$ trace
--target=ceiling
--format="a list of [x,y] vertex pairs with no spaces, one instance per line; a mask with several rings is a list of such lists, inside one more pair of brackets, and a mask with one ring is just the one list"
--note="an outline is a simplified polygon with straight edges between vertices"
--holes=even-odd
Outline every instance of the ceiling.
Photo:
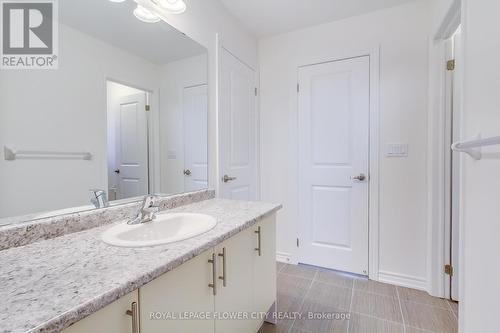
[[220,0],[228,9],[234,15],[254,34],[259,37],[270,36],[340,19],[363,14],[373,11],[403,4],[415,0]]
[[136,55],[153,63],[160,65],[208,52],[204,47],[184,35],[163,21],[156,23],[144,23],[135,18],[133,13],[136,3],[132,0],[127,0],[122,3],[117,3],[106,0],[67,0],[59,2],[59,18],[62,23],[67,25],[107,43]]

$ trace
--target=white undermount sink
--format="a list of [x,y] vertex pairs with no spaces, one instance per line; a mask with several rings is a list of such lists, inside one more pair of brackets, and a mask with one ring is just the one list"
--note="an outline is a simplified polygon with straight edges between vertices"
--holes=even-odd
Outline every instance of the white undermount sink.
[[130,225],[125,222],[109,229],[104,232],[101,237],[104,242],[111,245],[123,247],[144,247],[167,244],[184,240],[197,236],[206,232],[215,227],[217,223],[216,219],[208,215],[189,213],[165,213],[157,215],[154,221],[142,224],[134,225]]

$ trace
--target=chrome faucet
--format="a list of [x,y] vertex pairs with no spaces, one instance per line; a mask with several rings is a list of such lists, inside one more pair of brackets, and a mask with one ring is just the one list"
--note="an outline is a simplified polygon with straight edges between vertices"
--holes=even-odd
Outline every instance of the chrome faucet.
[[109,204],[106,191],[98,189],[91,189],[92,194],[91,203],[97,208],[104,208],[109,206]]
[[133,225],[151,222],[156,218],[156,215],[159,211],[159,207],[156,202],[158,201],[158,196],[146,196],[143,201],[141,207],[138,212],[135,218],[126,223],[130,224],[128,225]]

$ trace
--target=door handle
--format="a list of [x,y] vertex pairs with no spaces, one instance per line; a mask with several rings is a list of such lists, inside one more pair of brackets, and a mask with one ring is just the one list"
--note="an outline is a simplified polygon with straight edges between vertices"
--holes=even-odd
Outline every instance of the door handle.
[[361,181],[365,181],[367,178],[365,174],[362,173],[357,176],[352,177],[353,180]]
[[139,333],[139,321],[138,306],[137,302],[133,302],[131,305],[131,310],[127,310],[126,313],[127,315],[132,317],[132,333]]
[[227,252],[226,254],[226,250],[225,246],[222,250],[222,253],[219,253],[218,256],[221,257],[222,257],[222,275],[218,278],[223,281],[223,287],[226,287],[227,283],[226,278],[226,260]]
[[227,175],[224,175],[222,179],[224,183],[227,183],[233,181],[237,179],[237,177],[231,177]]
[[187,176],[191,176],[192,172],[188,169],[187,169],[183,171],[184,175]]
[[120,169],[117,169],[113,171],[117,174],[120,174]]

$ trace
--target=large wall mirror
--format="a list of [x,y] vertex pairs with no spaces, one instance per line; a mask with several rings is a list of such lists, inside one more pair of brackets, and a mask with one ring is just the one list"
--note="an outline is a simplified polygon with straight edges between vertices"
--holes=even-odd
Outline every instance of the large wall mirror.
[[0,160],[0,225],[67,212],[95,209],[99,206],[94,190],[104,190],[111,205],[139,199],[146,194],[159,194],[166,195],[208,188],[207,141],[207,49],[162,21],[146,23],[132,14],[137,5],[134,1],[116,2],[101,0],[59,1],[59,65],[57,70],[0,70],[0,147],[3,153]]

